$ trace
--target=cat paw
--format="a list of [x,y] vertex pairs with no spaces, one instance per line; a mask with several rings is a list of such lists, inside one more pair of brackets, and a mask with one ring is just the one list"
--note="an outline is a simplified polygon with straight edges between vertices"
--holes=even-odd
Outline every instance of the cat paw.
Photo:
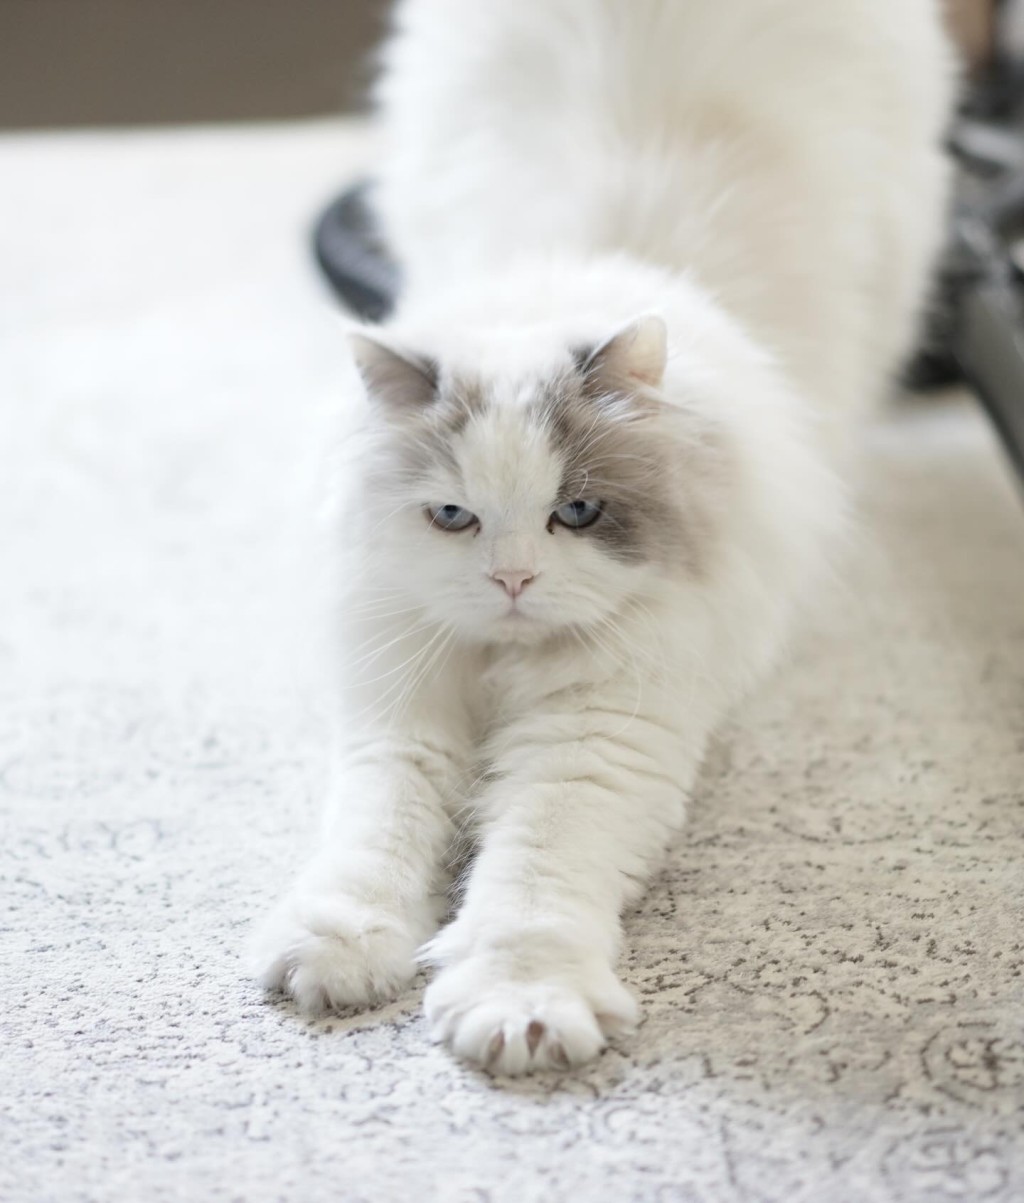
[[415,952],[424,935],[423,929],[402,915],[379,905],[363,903],[343,893],[299,893],[285,899],[265,921],[252,943],[250,956],[255,975],[266,990],[281,990],[290,995],[304,1013],[315,1015],[330,1009],[368,1005],[394,998],[416,973]]
[[637,1003],[606,965],[595,965],[526,980],[504,974],[487,956],[474,956],[443,969],[427,989],[424,1006],[434,1039],[447,1044],[455,1054],[496,1074],[517,1075],[544,1070],[564,1070],[584,1064],[596,1057],[610,1038],[633,1029],[637,1018]]

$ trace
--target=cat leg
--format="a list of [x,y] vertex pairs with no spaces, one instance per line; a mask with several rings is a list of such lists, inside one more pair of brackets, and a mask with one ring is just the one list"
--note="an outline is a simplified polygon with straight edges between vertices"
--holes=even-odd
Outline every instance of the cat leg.
[[504,1074],[581,1064],[596,1055],[609,1038],[632,1028],[637,1016],[636,1002],[616,976],[623,907],[638,898],[684,813],[684,798],[698,763],[706,726],[680,734],[649,715],[623,713],[621,698],[592,695],[588,702],[575,699],[572,712],[536,714],[508,734],[505,753],[494,764],[493,780],[479,800],[482,817],[481,844],[457,919],[425,948],[423,958],[439,968],[424,1001],[434,1037],[447,1043],[456,1054]]
[[422,667],[437,642],[430,631],[413,632],[391,651],[393,669],[377,660],[369,674],[393,681],[392,692],[401,699],[400,713],[384,704],[389,690],[375,681],[359,682],[350,674],[344,712],[337,721],[347,736],[338,752],[319,845],[292,888],[257,933],[252,950],[253,970],[266,988],[286,990],[307,1013],[348,1005],[365,1005],[395,996],[416,972],[415,950],[435,933],[446,909],[447,861],[454,829],[447,809],[467,768],[472,739],[463,683],[459,680],[454,656],[429,673]]
[[420,738],[385,737],[367,744],[359,754],[351,754],[339,765],[320,845],[290,891],[265,922],[254,940],[254,969],[265,988],[286,990],[305,1012],[315,1013],[331,1007],[368,1004],[395,996],[415,975],[415,950],[436,931],[445,911],[445,858],[453,834],[445,808],[444,783],[453,771],[451,750],[441,742],[430,741]]

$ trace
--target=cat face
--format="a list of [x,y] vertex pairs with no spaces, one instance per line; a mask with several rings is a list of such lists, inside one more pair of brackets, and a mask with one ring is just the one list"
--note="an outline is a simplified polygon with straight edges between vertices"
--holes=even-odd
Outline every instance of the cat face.
[[380,499],[377,557],[400,575],[400,586],[434,619],[482,641],[537,640],[562,629],[596,627],[643,590],[654,575],[698,569],[694,514],[685,514],[676,480],[679,468],[664,406],[655,398],[665,365],[665,327],[659,318],[641,318],[595,349],[566,351],[563,365],[545,374],[489,379],[450,375],[435,363],[401,354],[361,335],[352,338],[356,358],[374,408],[383,454],[371,473],[370,487]]

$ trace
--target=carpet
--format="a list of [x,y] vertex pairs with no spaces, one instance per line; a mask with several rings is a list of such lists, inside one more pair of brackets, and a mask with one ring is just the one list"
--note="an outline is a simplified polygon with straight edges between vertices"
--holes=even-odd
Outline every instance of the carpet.
[[461,1066],[429,1042],[419,1008],[422,986],[377,1011],[309,1021],[262,995],[242,971],[243,942],[313,840],[328,731],[310,562],[317,431],[347,378],[335,311],[308,258],[307,230],[323,202],[371,160],[364,134],[341,122],[245,129],[10,136],[0,139],[0,1026],[0,1197],[8,1203],[162,1200],[507,1203],[576,1199],[639,1203],[967,1203],[1024,1199],[1024,512],[994,439],[970,398],[955,396],[896,405],[867,431],[863,534],[842,589],[799,640],[790,665],[721,734],[692,803],[690,824],[643,905],[629,917],[624,979],[643,999],[642,1027],[582,1072],[508,1084]]

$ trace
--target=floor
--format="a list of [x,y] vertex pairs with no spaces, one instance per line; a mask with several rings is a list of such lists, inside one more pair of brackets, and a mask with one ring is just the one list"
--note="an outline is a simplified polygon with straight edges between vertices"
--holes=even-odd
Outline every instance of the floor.
[[368,159],[360,132],[335,122],[232,131],[11,136],[0,140],[0,1048],[0,1195],[7,1203],[160,1201],[528,1203],[572,1198],[630,1203],[1011,1203],[1024,1193],[1024,510],[987,424],[966,397],[903,403],[868,433],[864,530],[847,579],[783,671],[715,746],[677,851],[629,926],[625,978],[644,999],[640,1031],[579,1074],[509,1084],[463,1068],[427,1041],[417,991],[375,1012],[311,1022],[260,996],[240,963],[246,934],[310,842],[324,767],[323,665],[317,661],[316,540],[309,534],[321,426],[346,377],[336,315],[310,264],[305,238],[316,209]]

